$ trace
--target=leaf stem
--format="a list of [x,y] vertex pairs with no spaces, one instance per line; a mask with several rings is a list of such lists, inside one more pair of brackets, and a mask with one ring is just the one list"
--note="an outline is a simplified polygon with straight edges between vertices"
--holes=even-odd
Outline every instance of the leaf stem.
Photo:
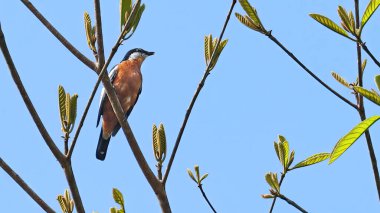
[[[169,160],[168,165],[166,170],[162,181],[164,186],[165,185],[169,174],[177,151],[183,134],[188,120],[190,116],[193,107],[197,98],[205,83],[206,79],[209,74],[209,69],[211,65],[211,63],[209,63],[205,70],[203,77],[198,85],[198,87],[195,93],[187,110],[181,127],[178,135],[171,155]],[[230,16],[236,3],[236,0],[232,0],[231,6],[230,8],[218,41],[213,52],[210,62],[213,61],[216,56],[216,51],[218,48],[222,39],[227,26],[230,19]]]
[[55,213],[55,211],[47,204],[45,202],[42,198],[38,196],[18,174],[0,157],[0,167],[2,167],[7,174],[27,193],[45,212],[50,213]]

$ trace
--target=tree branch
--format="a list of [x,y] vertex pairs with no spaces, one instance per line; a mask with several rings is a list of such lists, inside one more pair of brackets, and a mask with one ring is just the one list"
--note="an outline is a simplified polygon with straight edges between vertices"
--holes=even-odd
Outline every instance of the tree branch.
[[95,9],[96,25],[96,35],[97,45],[98,63],[98,72],[100,68],[103,67],[105,61],[104,54],[104,47],[103,40],[102,25],[101,16],[100,1],[98,0],[94,0]]
[[379,62],[368,48],[366,45],[366,43],[361,41],[362,40],[359,40],[360,44],[360,45],[363,49],[370,57],[377,66],[380,67],[380,62]]
[[95,71],[96,71],[96,67],[95,63],[94,63],[80,52],[61,34],[59,32],[42,14],[38,11],[30,1],[26,0],[21,0],[21,1],[40,21],[63,45],[75,56],[83,63],[91,69]]
[[13,79],[22,97],[24,102],[36,125],[39,131],[45,142],[55,157],[61,164],[61,166],[64,159],[64,156],[54,142],[50,136],[41,120],[32,103],[24,87],[13,61],[6,44],[5,38],[0,25],[0,47],[5,59]]
[[300,211],[304,213],[307,213],[307,211],[305,210],[296,203],[285,196],[281,194],[279,194],[278,197],[285,201],[289,204],[291,205]]
[[85,211],[81,197],[78,189],[74,174],[72,168],[71,159],[66,158],[63,166],[64,172],[73,198],[76,209],[78,213],[85,213]]
[[271,40],[279,46],[282,50],[286,52],[286,54],[290,57],[303,69],[312,77],[319,83],[331,92],[336,96],[349,105],[355,109],[358,110],[358,107],[353,103],[341,95],[329,86],[317,76],[302,63],[299,59],[284,46],[283,46],[281,42],[279,42],[272,34],[270,30],[266,35]]
[[51,213],[55,213],[55,212],[49,205],[45,203],[46,202],[34,192],[23,180],[17,173],[13,171],[11,167],[0,157],[0,167],[2,167],[5,172],[25,191],[45,212]]
[[[369,152],[372,166],[376,184],[378,195],[379,201],[380,199],[380,178],[377,163],[376,156],[374,151],[370,134],[369,130],[365,131],[365,135]],[[357,51],[357,58],[358,80],[358,84],[361,88],[363,85],[363,81],[362,60],[361,48],[360,37],[356,43]],[[359,94],[358,95],[357,103],[358,107],[358,111],[361,121],[364,121],[366,118],[363,96]],[[355,6],[355,16],[356,28],[359,29],[360,27],[359,0],[354,0]]]
[[214,213],[215,213],[217,212],[207,197],[203,189],[202,184],[199,184],[198,187],[200,190],[204,198]]
[[[209,75],[209,71],[208,71],[211,65],[211,63],[209,63],[195,93],[187,110],[181,127],[178,135],[171,155],[168,164],[167,168],[162,181],[164,185],[165,185],[173,162],[180,143],[183,134],[188,120],[190,116],[192,109],[199,94],[203,87],[208,75]],[[210,61],[213,61],[216,56],[215,52],[218,48],[222,39],[227,26],[230,19],[230,16],[236,3],[236,0],[232,0],[231,6],[230,8],[218,41],[216,45]]]

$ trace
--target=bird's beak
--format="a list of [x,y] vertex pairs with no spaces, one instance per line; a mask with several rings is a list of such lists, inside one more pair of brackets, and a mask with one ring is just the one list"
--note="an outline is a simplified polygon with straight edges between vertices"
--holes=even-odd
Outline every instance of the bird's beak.
[[148,55],[149,56],[154,55],[155,52],[148,52],[147,50],[146,55]]

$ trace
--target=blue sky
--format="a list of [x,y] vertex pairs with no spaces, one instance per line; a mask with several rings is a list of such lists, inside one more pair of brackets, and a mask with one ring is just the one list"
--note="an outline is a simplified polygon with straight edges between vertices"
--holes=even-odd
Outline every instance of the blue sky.
[[[229,41],[197,101],[185,132],[166,187],[173,212],[211,212],[197,188],[185,170],[199,164],[202,173],[208,172],[209,176],[204,183],[204,189],[217,210],[221,212],[268,212],[272,200],[264,200],[259,196],[269,191],[263,175],[269,171],[280,172],[281,168],[273,149],[273,142],[279,134],[284,135],[296,153],[295,163],[313,154],[331,151],[338,139],[359,122],[359,117],[353,109],[320,86],[264,35],[249,30],[232,17],[225,34]],[[204,36],[211,33],[218,37],[230,5],[230,1],[195,1],[183,3],[172,1],[144,1],[146,9],[135,35],[120,48],[110,66],[118,63],[130,48],[140,47],[157,53],[145,61],[142,68],[144,79],[142,94],[129,119],[130,124],[150,166],[154,169],[155,161],[152,154],[151,129],[153,123],[164,122],[170,153],[189,103],[204,72],[203,43]],[[59,84],[63,85],[68,93],[79,93],[78,116],[82,113],[97,77],[60,44],[37,20],[20,1],[6,1],[0,8],[0,20],[12,55],[25,86],[46,127],[58,146],[63,147],[58,111],[57,90]],[[324,28],[309,17],[308,13],[321,13],[338,22],[337,8],[340,4],[351,11],[354,1],[295,0],[289,1],[250,1],[257,9],[264,25],[318,76],[344,96],[354,101],[353,95],[330,76],[333,69],[352,82],[356,77],[356,47],[354,43]],[[154,194],[142,174],[123,135],[119,133],[111,142],[106,161],[102,162],[95,159],[95,151],[100,129],[95,127],[100,88],[95,102],[91,107],[73,155],[73,166],[86,211],[108,212],[114,204],[111,192],[114,186],[123,192],[128,212],[159,212],[159,206]],[[281,192],[311,212],[375,212],[380,209],[367,147],[362,137],[335,163],[329,166],[325,163],[293,171],[286,176]],[[0,155],[46,202],[59,212],[56,196],[68,188],[63,172],[37,130],[12,80],[4,60],[0,59],[1,122],[0,129],[2,137]],[[92,1],[31,1],[42,13],[73,45],[92,60],[92,52],[87,48],[83,23],[83,13],[87,10],[94,20]],[[4,172],[0,172],[0,212],[41,212],[40,207]],[[102,2],[104,40],[107,57],[119,34],[119,1]],[[375,56],[380,56],[379,32],[380,24],[379,15],[375,14],[366,26],[362,37]],[[365,88],[376,88],[373,78],[380,70],[369,60],[365,74]],[[379,155],[379,123],[371,128],[375,152]],[[292,207],[279,200],[274,212],[297,212]],[[378,107],[366,101],[367,116],[378,114]],[[243,13],[239,3],[234,10]],[[362,13],[366,5],[366,1],[361,6]]]

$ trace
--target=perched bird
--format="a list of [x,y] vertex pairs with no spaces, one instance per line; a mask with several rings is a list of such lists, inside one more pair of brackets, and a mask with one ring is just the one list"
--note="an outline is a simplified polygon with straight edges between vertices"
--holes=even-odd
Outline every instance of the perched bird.
[[[135,48],[127,52],[127,53],[121,62],[113,68],[109,74],[109,76],[123,109],[125,113],[125,119],[127,119],[137,101],[142,89],[142,81],[141,66],[145,58],[154,54],[154,52],[149,52],[139,48]],[[120,125],[113,110],[110,102],[103,87],[101,94],[98,117],[97,120],[97,127],[99,123],[102,116],[102,125],[96,152],[96,158],[100,160],[105,160],[107,150],[111,136],[115,136],[120,128]]]

